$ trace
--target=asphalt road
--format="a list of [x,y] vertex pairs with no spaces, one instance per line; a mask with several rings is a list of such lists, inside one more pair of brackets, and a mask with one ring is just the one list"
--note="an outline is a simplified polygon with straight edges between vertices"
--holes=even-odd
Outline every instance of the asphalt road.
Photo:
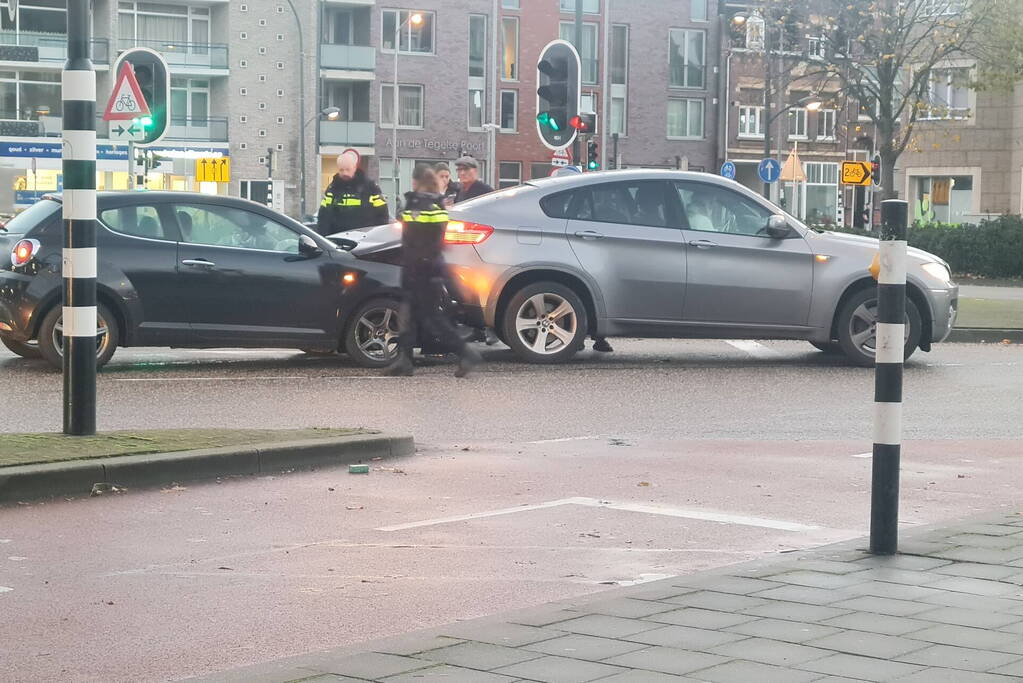
[[[491,350],[489,363],[469,380],[455,380],[452,364],[434,364],[412,378],[391,379],[347,366],[341,359],[315,359],[288,352],[120,351],[100,379],[101,427],[361,425],[415,433],[422,452],[409,459],[377,463],[368,477],[335,470],[228,480],[105,497],[0,507],[0,681],[153,681],[179,678],[388,635],[796,548],[860,536],[868,528],[871,371],[847,367],[801,343],[624,341],[611,356],[586,355],[564,367],[528,367],[509,362],[505,352]],[[920,524],[1018,504],[1023,472],[1018,466],[1023,353],[1019,346],[944,345],[914,358],[907,367],[902,522]],[[0,431],[57,430],[60,423],[60,377],[39,364],[1,355]]]

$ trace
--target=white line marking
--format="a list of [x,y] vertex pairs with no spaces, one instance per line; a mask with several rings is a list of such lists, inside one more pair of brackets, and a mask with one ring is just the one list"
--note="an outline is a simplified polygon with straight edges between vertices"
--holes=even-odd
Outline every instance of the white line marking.
[[872,458],[873,454],[871,451],[867,453],[855,454],[850,457],[856,458],[865,459],[867,459]]
[[634,586],[665,579],[672,578],[674,577],[669,574],[640,574],[639,577],[633,580],[617,581],[616,585],[624,587]]
[[0,593],[10,592],[13,591],[13,588],[2,586],[0,586]]
[[366,380],[392,380],[400,378],[384,376],[336,376],[326,377],[292,376],[247,376],[243,377],[168,377],[162,378],[158,377],[136,378],[116,378],[112,381],[123,382],[205,382],[228,381],[251,381],[284,380],[335,379]]
[[595,440],[603,437],[597,436],[579,436],[577,437],[569,437],[549,439],[525,442],[529,444],[542,444],[557,443],[590,440]]
[[749,340],[725,340],[726,343],[737,349],[747,353],[754,358],[767,359],[774,359],[781,356],[778,352],[755,341]]
[[796,532],[807,532],[821,529],[819,526],[719,512],[641,503],[620,503],[592,498],[576,497],[546,502],[534,505],[526,505],[483,512],[414,522],[378,528],[377,531],[395,531],[471,520],[568,505],[576,505],[691,519]]

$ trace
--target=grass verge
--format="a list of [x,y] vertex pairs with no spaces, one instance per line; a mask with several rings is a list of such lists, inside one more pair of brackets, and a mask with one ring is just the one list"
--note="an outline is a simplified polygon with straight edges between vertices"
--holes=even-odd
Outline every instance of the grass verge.
[[1023,301],[986,299],[960,298],[956,327],[981,328],[995,328],[1018,329],[1023,328]]

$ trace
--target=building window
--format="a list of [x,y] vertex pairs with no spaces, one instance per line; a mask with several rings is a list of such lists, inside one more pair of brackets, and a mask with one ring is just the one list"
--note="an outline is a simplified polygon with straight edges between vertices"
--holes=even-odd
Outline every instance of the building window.
[[240,60],[239,61],[239,67],[242,68],[247,68],[248,64],[246,59],[242,59]]
[[690,19],[693,21],[707,21],[707,0],[690,0]]
[[627,84],[628,62],[629,27],[625,25],[613,25],[611,35],[611,85],[623,85]]
[[172,125],[189,125],[203,127],[208,125],[210,92],[209,81],[192,79],[171,78],[171,95],[170,108]]
[[520,9],[520,0],[502,0],[501,5],[502,9],[513,9],[517,10]]
[[519,21],[514,17],[504,17],[502,21],[502,69],[501,76],[502,80],[518,81]]
[[966,222],[968,214],[974,213],[974,175],[965,176],[925,176],[911,177],[910,194],[913,214],[910,219],[925,222],[960,223]]
[[816,138],[819,140],[834,140],[835,136],[837,116],[837,111],[832,109],[823,109],[818,111],[817,116],[817,131]]
[[610,102],[610,126],[609,131],[612,135],[617,134],[623,137],[626,133],[626,101],[625,97],[612,96]]
[[[61,72],[36,72],[0,71],[0,119],[21,120],[25,121],[38,120],[40,124],[40,135],[60,136],[61,125],[58,120],[51,123],[52,130],[46,130],[46,117],[62,117]],[[6,18],[6,8],[1,8],[0,12]],[[26,7],[20,9],[24,11]]]
[[240,32],[239,35],[239,39],[242,40],[246,40],[248,37],[246,32]]
[[[423,128],[423,104],[424,98],[423,85],[407,85],[401,84],[398,90],[398,128]],[[381,84],[381,127],[393,127],[393,84]]]
[[267,75],[261,73],[258,77],[258,82],[263,83],[267,82]]
[[277,143],[275,146],[276,151],[283,151],[284,149],[284,145],[281,143]]
[[278,61],[275,66],[278,70],[282,70],[286,67],[285,66],[284,62]]
[[282,97],[285,95],[285,91],[282,89],[277,89],[277,95],[278,97]]
[[469,78],[481,78],[485,77],[487,39],[487,17],[483,15],[469,15]]
[[259,26],[262,27],[266,27],[267,25],[267,20],[265,19],[260,19],[259,22]]
[[266,137],[267,133],[266,129],[259,129],[257,133],[258,137]]
[[473,88],[468,91],[468,106],[469,110],[468,119],[468,126],[470,130],[482,130],[483,123],[484,91],[480,89]]
[[239,122],[243,124],[247,123],[248,121],[248,116],[246,115],[239,115]]
[[242,96],[246,96],[248,93],[247,88],[243,87],[239,88],[239,94]]
[[267,110],[267,104],[264,102],[259,102],[258,105],[258,110],[263,111]]
[[597,113],[596,96],[593,92],[580,93],[579,108],[579,113],[588,112]]
[[[431,12],[414,12],[407,10],[382,10],[382,49],[386,51],[393,51],[395,34],[400,26],[399,52],[406,53],[430,54],[434,52],[434,31],[435,15]],[[414,24],[408,19],[412,13],[419,13],[423,19],[418,26]]]
[[502,132],[517,132],[517,91],[513,90],[502,90],[500,94],[501,98],[500,127]]
[[210,31],[210,9],[206,7],[146,2],[135,2],[121,0],[118,4],[118,35],[120,48],[125,49],[135,46],[150,47],[160,51],[186,52],[195,55],[209,55]]
[[816,225],[837,223],[838,214],[838,193],[839,163],[806,162],[804,166],[806,177],[806,205],[804,214],[808,223]]
[[248,148],[248,144],[244,142],[240,142],[242,143],[239,143],[238,148],[241,150],[245,150]]
[[700,99],[689,99],[673,98],[668,101],[667,134],[668,138],[685,138],[694,139],[703,137],[704,125],[704,101]]
[[682,88],[705,88],[705,32],[696,30],[672,29],[669,33],[669,52],[670,86]]
[[239,11],[242,12],[248,12],[248,5],[246,4],[241,4],[239,7]]
[[970,67],[956,67],[954,68],[935,68],[931,71],[927,95],[927,109],[924,113],[924,119],[940,119],[944,120],[969,118],[970,91],[969,87]]
[[[600,14],[600,0],[583,0],[583,12],[590,14]],[[562,12],[575,12],[576,8],[576,0],[560,0],[560,8]]]
[[741,138],[762,138],[764,134],[763,123],[763,107],[759,106],[744,106],[739,108],[738,129],[738,136]]
[[277,124],[282,125],[285,123],[285,117],[281,116],[277,116],[276,119]]
[[522,166],[521,162],[499,162],[499,188],[503,188],[512,187],[521,184],[521,178]]
[[553,167],[549,161],[547,162],[534,162],[530,164],[530,179],[537,179],[549,177],[553,169]]
[[804,107],[791,110],[788,114],[789,127],[788,136],[791,139],[807,139],[807,111]]
[[276,40],[280,42],[283,42],[285,39],[285,35],[283,34],[277,34],[276,36]]
[[808,38],[807,51],[808,56],[812,58],[821,58],[825,57],[825,41],[823,37],[810,36]]
[[963,12],[965,8],[965,4],[964,0],[920,0],[920,5],[919,14],[923,17],[928,17],[948,15],[955,15]]
[[[598,26],[594,23],[584,23],[582,27],[582,48],[580,52],[581,68],[582,68],[581,79],[583,84],[593,85],[598,83],[599,63],[597,56],[597,44]],[[562,21],[560,25],[559,38],[574,44],[575,28],[574,22]]]
[[257,51],[259,55],[263,56],[267,54],[267,48],[265,47],[259,47]]

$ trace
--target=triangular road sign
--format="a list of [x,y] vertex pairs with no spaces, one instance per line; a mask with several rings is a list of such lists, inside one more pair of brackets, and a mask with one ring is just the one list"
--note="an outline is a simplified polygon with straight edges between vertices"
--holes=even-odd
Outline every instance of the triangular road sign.
[[115,85],[103,115],[103,120],[129,120],[142,116],[150,116],[150,111],[135,76],[131,64],[126,61],[121,64]]

